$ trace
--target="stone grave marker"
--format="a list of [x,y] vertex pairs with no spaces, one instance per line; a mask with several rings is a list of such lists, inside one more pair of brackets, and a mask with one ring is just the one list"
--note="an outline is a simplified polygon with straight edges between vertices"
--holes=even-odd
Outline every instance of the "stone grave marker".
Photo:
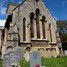
[[17,54],[13,51],[8,52],[10,53],[4,54],[3,61],[3,67],[12,67],[12,65],[19,66],[19,62],[18,58],[19,58]]
[[34,51],[35,52],[31,52],[30,55],[30,67],[41,67],[41,56],[40,52]]
[[5,67],[9,66],[10,62],[9,59],[10,61],[9,56],[10,55],[4,54],[3,57],[3,67]]
[[18,55],[14,52],[10,52],[10,58],[9,56],[10,60],[10,64],[13,65],[18,65],[19,61],[18,59],[19,59]]
[[23,60],[24,56],[22,47],[20,47],[18,46],[15,51],[16,51],[17,55],[19,56],[19,60]]

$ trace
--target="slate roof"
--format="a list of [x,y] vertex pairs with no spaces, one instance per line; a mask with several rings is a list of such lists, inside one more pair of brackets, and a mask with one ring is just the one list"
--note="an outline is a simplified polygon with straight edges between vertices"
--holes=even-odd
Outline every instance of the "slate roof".
[[22,3],[21,3],[14,8],[13,11],[22,4],[27,0],[22,0]]

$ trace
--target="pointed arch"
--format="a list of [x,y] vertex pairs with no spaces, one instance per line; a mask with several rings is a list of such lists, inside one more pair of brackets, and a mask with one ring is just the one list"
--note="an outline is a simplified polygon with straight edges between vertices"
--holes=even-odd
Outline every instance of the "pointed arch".
[[42,24],[43,36],[44,40],[46,38],[45,35],[45,20],[46,18],[43,14],[42,19]]
[[33,30],[34,26],[33,28],[34,18],[34,13],[32,11],[30,14],[30,26],[31,34],[31,38],[34,38],[34,28]]
[[40,32],[39,21],[39,17],[40,11],[38,7],[36,10],[36,22],[37,34],[37,38],[40,38]]
[[23,21],[23,41],[26,41],[26,18],[24,16]]

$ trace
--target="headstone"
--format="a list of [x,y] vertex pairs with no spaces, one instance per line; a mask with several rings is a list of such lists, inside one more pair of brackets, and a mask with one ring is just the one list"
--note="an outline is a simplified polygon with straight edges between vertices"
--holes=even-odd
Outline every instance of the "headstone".
[[41,67],[41,56],[40,52],[34,51],[35,52],[31,52],[30,55],[30,67]]
[[64,51],[64,52],[67,57],[67,50]]
[[15,52],[11,52],[10,55],[9,59],[10,57],[10,61],[11,65],[15,65],[13,64],[18,65],[19,61],[18,62],[19,57],[18,56]]
[[19,60],[23,60],[24,57],[23,54],[24,56],[22,47],[18,46],[15,51],[16,51],[17,55],[19,56]]
[[18,66],[19,64],[19,62],[18,58],[19,58],[15,52],[13,51],[10,52],[6,54],[4,54],[3,61],[3,67],[12,67],[12,65],[14,65]]
[[9,66],[10,62],[9,59],[10,61],[9,57],[10,56],[6,54],[4,55],[3,56],[3,67],[5,67]]

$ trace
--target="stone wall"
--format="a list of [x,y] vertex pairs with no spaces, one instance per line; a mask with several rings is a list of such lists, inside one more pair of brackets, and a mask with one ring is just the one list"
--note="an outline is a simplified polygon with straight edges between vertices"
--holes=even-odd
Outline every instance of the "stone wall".
[[[39,8],[40,10],[41,17],[43,15],[46,17],[47,23],[45,23],[46,36],[46,40],[47,38],[50,42],[50,36],[48,28],[49,30],[49,22],[51,24],[51,28],[52,40],[55,44],[56,42],[56,37],[55,32],[56,34],[55,30],[56,32],[56,22],[49,11],[44,3],[39,1],[38,3],[37,3],[33,1],[29,1],[31,0],[27,1],[26,1],[22,4],[17,7],[13,12],[13,24],[16,23],[19,30],[20,37],[20,41],[23,42],[23,36],[20,36],[24,34],[22,33],[23,31],[23,18],[26,18],[26,39],[28,42],[28,39],[30,43],[29,37],[30,33],[29,28],[31,27],[27,28],[28,24],[30,24],[29,18],[31,17],[29,17],[31,12],[33,12],[35,14],[36,9]],[[40,29],[41,29],[41,28],[40,27]],[[28,36],[28,34],[29,34],[29,35]],[[35,34],[35,36],[36,36],[36,35]],[[41,35],[41,37],[42,37],[42,36]]]
[[[12,40],[14,36],[16,36],[16,38],[17,38],[19,34],[20,39],[20,43],[23,48],[24,46],[24,51],[25,49],[28,45],[31,45],[31,51],[38,50],[36,51],[40,50],[42,54],[42,56],[51,57],[52,56],[56,57],[59,53],[59,49],[57,45],[56,32],[57,28],[56,24],[56,20],[55,20],[46,6],[42,1],[36,2],[33,0],[26,0],[25,2],[19,5],[12,11],[10,8],[13,8],[13,6],[10,6],[8,10],[8,15],[11,10],[13,14],[12,21],[12,28],[9,29],[11,30],[7,31],[5,28],[5,33],[4,46],[2,47],[4,48],[5,45],[8,46],[10,45],[7,45],[7,40],[8,32],[10,33],[12,32],[13,34],[14,32],[17,33],[17,37],[16,35],[12,34],[11,38],[9,35],[8,39],[12,38]],[[36,11],[37,7],[40,11],[39,18],[40,33],[40,38],[37,38],[37,33],[36,30],[37,32],[35,25],[36,27]],[[30,28],[31,27],[30,24],[30,15],[32,11],[34,14],[34,24],[33,22],[34,26],[33,24],[34,28],[34,38],[29,37],[31,36],[30,33],[31,33]],[[46,18],[46,21],[44,22],[45,28],[45,34],[43,34],[47,36],[45,36],[45,40],[42,36],[43,36],[42,33],[43,35],[42,31],[42,27],[41,22],[43,14]],[[26,41],[23,41],[23,32],[24,34],[23,29],[23,22],[24,24],[23,19],[25,18],[26,19],[25,24],[26,39]],[[51,28],[49,28],[49,24],[51,24]],[[12,46],[14,43],[9,44]],[[52,47],[51,46],[51,45],[56,45]],[[6,50],[3,49],[3,51],[3,52]],[[18,46],[18,41],[17,44]],[[51,36],[50,34],[51,32]],[[51,40],[52,38],[52,42]]]

